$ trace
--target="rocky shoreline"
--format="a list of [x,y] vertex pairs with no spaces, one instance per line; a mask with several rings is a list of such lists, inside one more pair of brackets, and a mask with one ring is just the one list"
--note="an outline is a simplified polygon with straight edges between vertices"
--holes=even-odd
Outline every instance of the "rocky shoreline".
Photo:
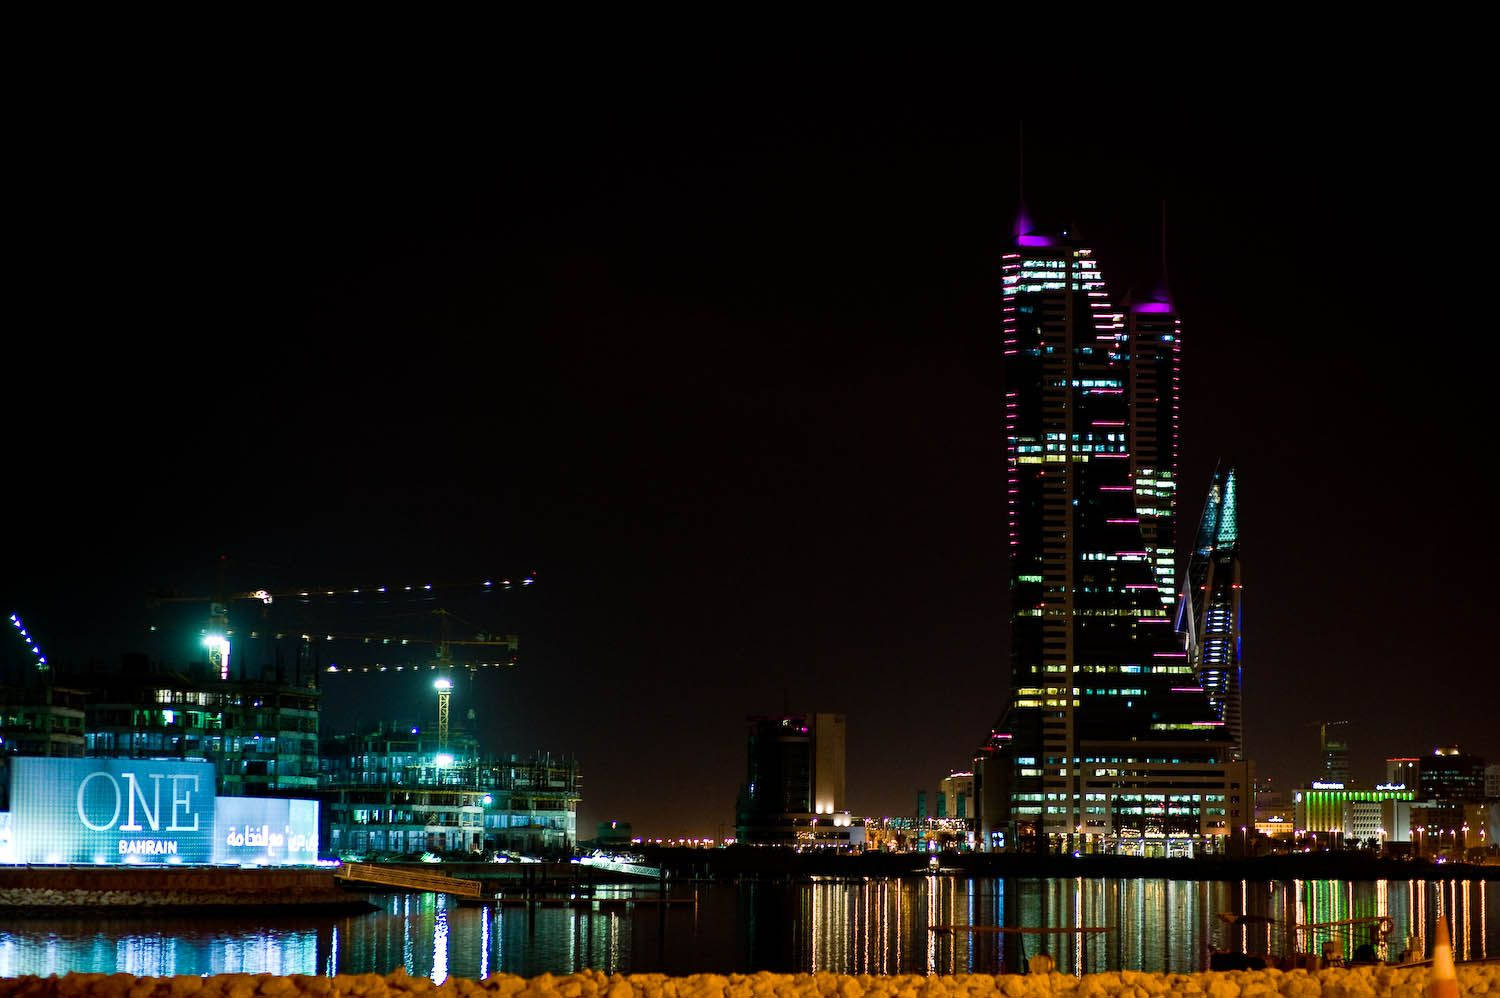
[[166,868],[144,869],[114,868],[11,868],[0,871],[0,911],[7,917],[48,917],[72,915],[187,912],[203,914],[267,910],[290,913],[360,913],[373,909],[363,897],[339,886],[327,870],[267,870],[228,868]]
[[[1125,971],[1073,977],[1056,973],[1028,975],[890,976],[815,974],[705,974],[676,978],[660,974],[604,974],[592,970],[566,976],[546,974],[531,979],[501,974],[479,981],[450,978],[440,984],[402,972],[324,977],[233,974],[207,977],[138,978],[127,974],[72,974],[64,976],[0,979],[0,998],[259,998],[367,996],[371,998],[482,998],[778,998],[1358,998],[1424,998],[1431,973],[1428,967],[1365,966],[1314,971],[1241,971],[1167,974]],[[1460,965],[1457,985],[1461,996],[1500,995],[1500,963]]]

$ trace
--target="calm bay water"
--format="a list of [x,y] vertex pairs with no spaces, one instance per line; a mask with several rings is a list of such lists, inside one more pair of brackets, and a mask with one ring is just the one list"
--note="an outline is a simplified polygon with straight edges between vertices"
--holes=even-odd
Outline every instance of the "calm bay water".
[[[1392,949],[1413,932],[1424,952],[1438,911],[1448,912],[1460,960],[1500,955],[1500,881],[1294,881],[1290,883],[1091,879],[977,879],[935,877],[698,887],[689,906],[638,906],[628,911],[459,907],[441,895],[371,894],[380,910],[366,915],[299,918],[115,918],[0,921],[0,976],[86,971],[150,976],[242,972],[321,974],[405,971],[415,976],[482,978],[494,973],[563,974],[587,967],[612,972],[733,972],[950,973],[1019,971],[1028,957],[1044,948],[1066,972],[1123,969],[1185,971],[1205,969],[1210,949],[1234,945],[1254,954],[1287,951],[1287,927],[1381,914],[1393,919]],[[929,931],[933,926],[1105,927],[1099,934],[1025,935]],[[1339,933],[1349,953],[1366,931],[1331,928],[1305,932],[1297,948],[1314,951],[1330,933]],[[1268,916],[1273,922],[1231,930],[1218,916],[1221,911]]]

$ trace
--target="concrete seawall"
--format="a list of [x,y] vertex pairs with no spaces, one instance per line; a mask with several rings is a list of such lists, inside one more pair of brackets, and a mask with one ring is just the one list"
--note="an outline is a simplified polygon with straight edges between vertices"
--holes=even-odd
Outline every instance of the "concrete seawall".
[[330,869],[252,869],[201,867],[98,867],[0,867],[0,909],[10,914],[47,914],[70,909],[131,908],[170,909],[243,908],[256,906],[368,910],[366,902],[337,885]]
[[[698,975],[676,978],[660,974],[606,975],[592,970],[561,977],[546,974],[530,979],[501,974],[479,981],[451,978],[438,985],[426,978],[409,977],[404,972],[323,977],[236,974],[208,977],[137,978],[127,974],[78,974],[61,977],[0,979],[0,998],[28,998],[46,996],[114,998],[270,998],[368,996],[375,998],[475,998],[493,995],[520,998],[1346,998],[1423,998],[1430,971],[1426,968],[1362,967],[1316,971],[1254,971],[1188,974],[1155,974],[1125,971],[1076,977],[1062,975],[848,976],[823,973],[808,975]],[[1500,995],[1500,964],[1460,966],[1458,973],[1461,996]]]

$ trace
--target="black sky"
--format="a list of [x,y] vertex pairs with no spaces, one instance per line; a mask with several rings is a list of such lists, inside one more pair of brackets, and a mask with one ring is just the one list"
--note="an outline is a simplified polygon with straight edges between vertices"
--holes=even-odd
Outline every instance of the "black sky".
[[[468,693],[493,748],[576,753],[587,775],[583,823],[619,816],[646,834],[710,833],[733,820],[746,714],[799,707],[849,715],[849,802],[857,813],[909,813],[914,790],[963,765],[1003,705],[1008,670],[998,265],[1016,204],[1016,117],[999,85],[857,81],[711,87],[496,81],[455,92],[345,81],[306,89],[249,82],[195,88],[166,77],[39,102],[24,114],[12,242],[16,308],[6,349],[9,550],[0,587],[58,662],[83,666],[140,646],[149,589],[211,590],[215,554],[231,554],[230,586],[356,585],[539,572],[536,590],[464,610],[522,636],[521,667]],[[1239,461],[1246,570],[1246,714],[1251,755],[1283,783],[1311,773],[1318,718],[1351,719],[1358,775],[1373,780],[1383,755],[1417,754],[1445,741],[1500,759],[1492,718],[1500,691],[1482,609],[1494,600],[1488,423],[1489,169],[1461,108],[1415,120],[1383,97],[1331,88],[1314,101],[1251,94],[1204,113],[1182,88],[1107,102],[1097,114],[1027,116],[1026,194],[1033,213],[1092,239],[1118,292],[1157,278],[1159,199],[1168,198],[1170,277],[1186,330],[1181,525],[1190,534],[1215,460]],[[389,678],[328,686],[325,724],[431,708],[426,691]]]

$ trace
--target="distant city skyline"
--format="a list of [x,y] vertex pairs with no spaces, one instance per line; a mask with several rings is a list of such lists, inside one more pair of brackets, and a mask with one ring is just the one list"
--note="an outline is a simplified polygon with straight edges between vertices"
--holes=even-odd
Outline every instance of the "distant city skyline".
[[[54,666],[117,662],[121,651],[151,652],[151,591],[213,592],[216,556],[229,553],[234,587],[434,581],[538,571],[536,591],[465,616],[521,637],[517,665],[454,691],[455,714],[472,709],[485,747],[570,755],[586,775],[579,821],[630,820],[637,835],[712,834],[731,823],[744,765],[743,716],[796,706],[847,716],[847,805],[856,814],[910,814],[913,790],[960,769],[1010,693],[1001,271],[1017,203],[1017,122],[994,78],[978,73],[962,81],[863,81],[844,89],[750,83],[729,92],[646,93],[627,83],[487,92],[482,113],[453,99],[322,102],[249,76],[161,102],[121,79],[76,95],[65,114],[21,126],[14,282],[26,321],[8,348],[9,389],[0,397],[12,458],[0,608],[20,614]],[[1378,89],[1331,117],[1322,104],[1225,93],[1209,118],[1166,93],[1097,95],[1088,116],[1027,116],[1025,187],[1040,232],[1066,229],[1092,247],[1120,300],[1148,295],[1158,283],[1163,198],[1173,305],[1184,318],[1178,516],[1197,517],[1219,458],[1234,459],[1245,548],[1245,741],[1261,772],[1287,788],[1319,771],[1317,722],[1347,718],[1351,773],[1378,782],[1387,756],[1428,756],[1438,744],[1500,759],[1482,624],[1494,580],[1461,525],[1485,523],[1484,381],[1451,361],[1479,345],[1458,295],[1426,290],[1419,320],[1387,271],[1408,240],[1443,242],[1489,221],[1482,138],[1446,99],[1395,138],[1390,97]],[[408,673],[323,683],[326,724],[436,710],[431,691]],[[1436,473],[1444,483],[1431,509],[1401,485]]]

